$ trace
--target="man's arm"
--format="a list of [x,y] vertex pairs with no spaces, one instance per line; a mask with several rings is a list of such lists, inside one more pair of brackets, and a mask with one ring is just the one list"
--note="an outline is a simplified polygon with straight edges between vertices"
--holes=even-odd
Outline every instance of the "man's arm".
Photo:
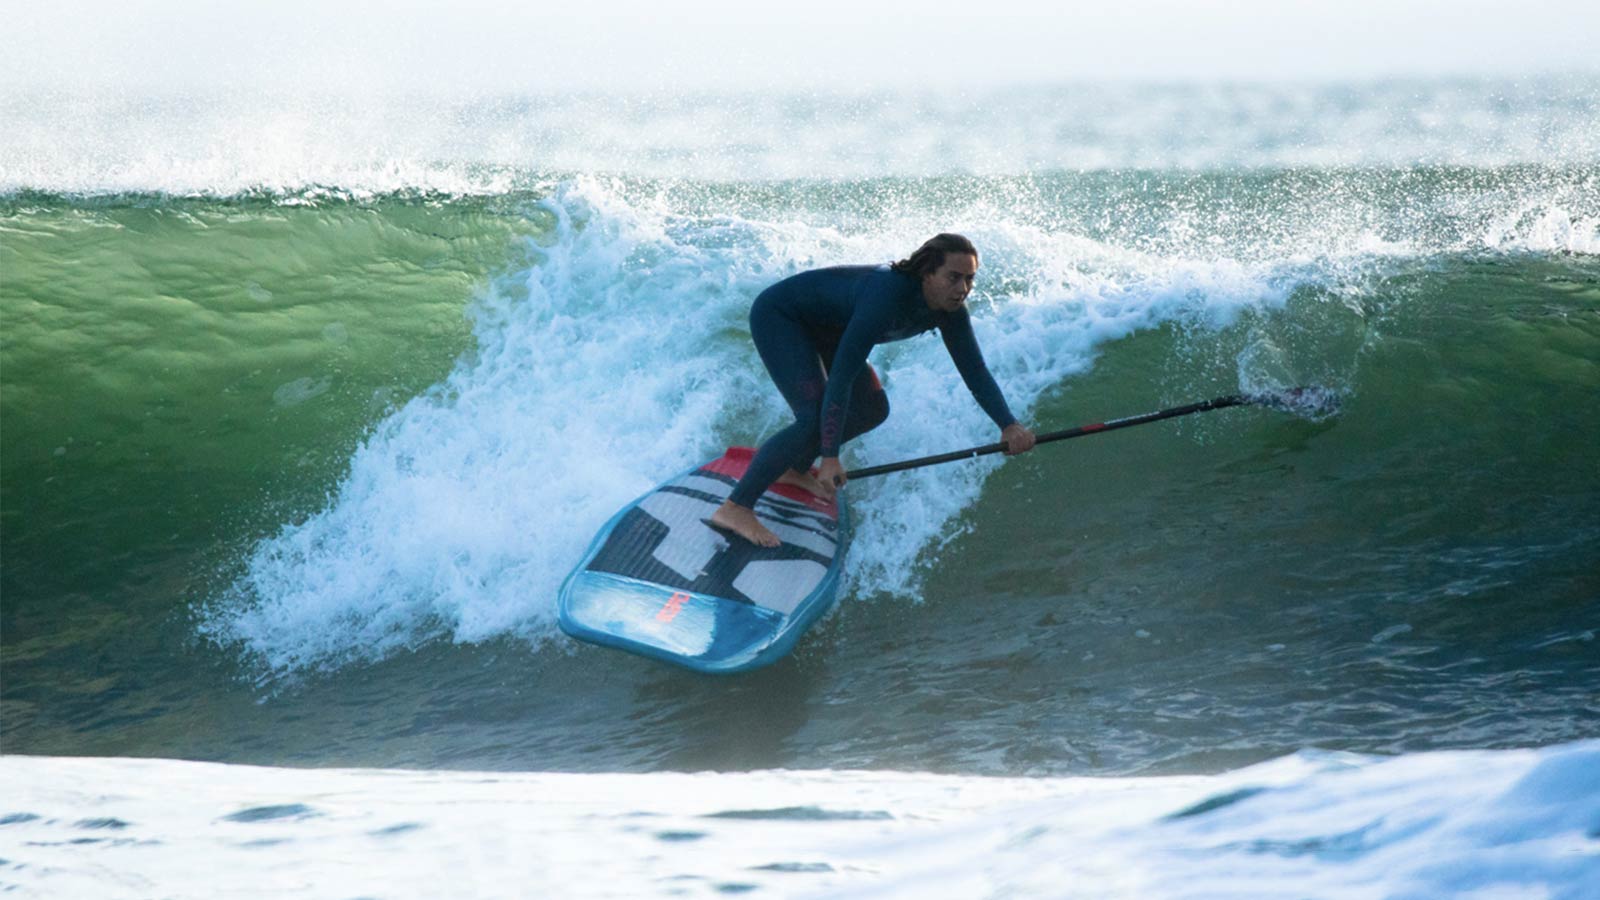
[[972,328],[969,314],[962,310],[945,314],[939,327],[944,343],[964,382],[981,407],[1001,430],[1018,422],[1011,412],[998,385],[986,365]]

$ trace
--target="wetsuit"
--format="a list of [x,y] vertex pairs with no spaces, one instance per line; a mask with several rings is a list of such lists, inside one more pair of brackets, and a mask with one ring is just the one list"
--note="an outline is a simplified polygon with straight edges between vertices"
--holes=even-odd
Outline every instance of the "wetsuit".
[[758,497],[790,467],[805,472],[817,456],[838,457],[840,444],[880,424],[888,413],[887,399],[865,358],[875,344],[908,338],[937,328],[965,383],[985,412],[1002,429],[1016,421],[982,358],[966,309],[945,313],[929,309],[917,280],[883,266],[837,266],[800,273],[771,286],[758,296],[750,312],[751,336],[767,369],[796,416],[796,422],[765,441],[729,499],[750,508]]

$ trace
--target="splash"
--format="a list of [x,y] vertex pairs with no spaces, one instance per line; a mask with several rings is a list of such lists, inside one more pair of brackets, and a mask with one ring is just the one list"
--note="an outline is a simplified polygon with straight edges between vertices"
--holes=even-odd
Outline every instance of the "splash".
[[[445,381],[383,421],[359,449],[326,509],[258,544],[233,588],[210,604],[201,630],[215,641],[240,647],[265,679],[378,659],[436,640],[473,642],[510,637],[539,645],[555,635],[553,603],[561,581],[606,517],[656,483],[733,444],[754,444],[788,417],[750,345],[745,318],[750,300],[769,283],[808,266],[893,259],[924,239],[926,213],[918,209],[855,234],[768,214],[735,215],[725,196],[669,195],[647,186],[583,178],[563,184],[528,211],[542,231],[529,249],[533,264],[488,284],[472,311],[477,346]],[[955,210],[954,222],[985,248],[986,282],[996,286],[976,309],[977,330],[988,361],[1019,416],[1087,370],[1106,343],[1174,321],[1212,333],[1252,314],[1279,308],[1304,276],[1297,267],[1137,252],[1028,225],[987,197]],[[858,527],[844,595],[916,598],[940,548],[956,534],[997,460],[951,470],[909,473],[852,492]],[[993,440],[993,427],[972,402],[936,336],[881,347],[875,356],[895,406],[891,421],[850,449],[850,463],[906,457]]]
[[724,399],[748,380],[747,350],[720,336],[735,326],[740,299],[765,270],[758,254],[741,265],[708,246],[723,235],[741,241],[739,223],[712,223],[694,233],[701,246],[672,238],[667,220],[635,214],[592,185],[570,184],[532,211],[549,222],[548,233],[532,250],[538,264],[490,284],[475,309],[478,348],[439,386],[385,420],[355,454],[343,482],[325,510],[261,543],[230,593],[210,609],[203,631],[215,639],[244,646],[269,675],[377,658],[437,637],[471,642],[502,634],[537,638],[550,632],[552,598],[565,569],[611,510],[708,450],[728,411]]
[[1344,400],[1339,392],[1322,385],[1308,385],[1249,394],[1247,399],[1251,403],[1311,421],[1322,421],[1338,414]]

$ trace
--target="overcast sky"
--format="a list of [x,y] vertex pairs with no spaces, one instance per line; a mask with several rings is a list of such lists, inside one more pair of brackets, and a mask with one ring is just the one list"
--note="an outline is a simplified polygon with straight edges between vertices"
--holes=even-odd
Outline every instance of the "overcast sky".
[[897,0],[815,0],[778,4],[747,0],[565,0],[559,3],[407,0],[223,0],[0,0],[0,27],[8,34],[0,61],[0,84],[98,88],[105,85],[330,87],[339,90],[548,91],[593,88],[647,91],[678,88],[975,86],[1093,80],[1322,80],[1414,75],[1508,75],[1600,71],[1600,3],[1595,0],[1307,0],[1114,0],[1093,4],[991,0],[962,4]]

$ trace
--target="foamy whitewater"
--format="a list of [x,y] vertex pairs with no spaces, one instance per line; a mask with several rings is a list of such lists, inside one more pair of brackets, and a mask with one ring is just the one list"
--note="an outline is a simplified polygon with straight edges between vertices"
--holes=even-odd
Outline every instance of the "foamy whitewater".
[[[1600,81],[1577,77],[1317,85],[1054,86],[972,92],[428,97],[15,91],[0,98],[1,439],[0,888],[25,897],[719,896],[1600,898],[1600,468]],[[1043,431],[1222,396],[1315,384],[1343,403],[1332,417],[1252,406],[849,484],[855,527],[839,604],[784,661],[750,676],[708,678],[567,639],[554,624],[556,591],[604,520],[667,476],[784,426],[787,415],[748,339],[748,305],[767,284],[813,266],[894,261],[941,229],[967,233],[983,251],[973,324],[1012,410]],[[995,440],[936,337],[874,350],[893,410],[886,425],[845,448],[849,466],[888,462]]]
[[7,859],[0,886],[21,896],[170,897],[561,897],[712,896],[758,892],[797,897],[1398,898],[1538,898],[1578,900],[1600,896],[1600,746],[1592,741],[1540,751],[1430,753],[1390,761],[1347,754],[1305,753],[1220,776],[1141,779],[1008,779],[870,772],[768,772],[725,774],[590,775],[267,769],[151,760],[10,758],[0,778],[15,811],[0,818]]

